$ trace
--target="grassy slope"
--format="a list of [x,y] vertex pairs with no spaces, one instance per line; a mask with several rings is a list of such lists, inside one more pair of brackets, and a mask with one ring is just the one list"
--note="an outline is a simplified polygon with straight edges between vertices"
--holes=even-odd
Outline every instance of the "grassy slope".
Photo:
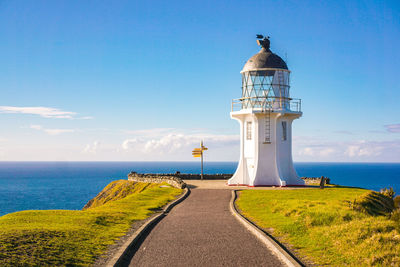
[[[0,266],[31,265],[37,266],[48,265],[89,265],[106,250],[107,246],[113,243],[128,231],[133,222],[147,218],[154,210],[163,206],[180,194],[182,190],[170,187],[162,187],[158,184],[148,184],[138,183],[131,187],[131,194],[121,199],[110,201],[101,206],[98,202],[96,207],[92,207],[82,211],[61,210],[25,211],[8,214],[0,217]],[[133,182],[122,181],[119,186]]]
[[273,235],[285,243],[289,243],[303,258],[308,259],[319,265],[341,266],[345,265],[356,266],[378,265],[387,266],[400,266],[400,235],[395,226],[395,222],[383,216],[370,216],[352,209],[351,204],[356,197],[366,192],[368,190],[349,188],[327,188],[323,190],[317,189],[291,190],[246,190],[241,192],[237,204],[242,213],[265,229],[273,228]]

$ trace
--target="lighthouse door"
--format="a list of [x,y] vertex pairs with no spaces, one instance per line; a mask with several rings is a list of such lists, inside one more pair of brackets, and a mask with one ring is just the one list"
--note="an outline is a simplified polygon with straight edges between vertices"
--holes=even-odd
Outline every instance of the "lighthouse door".
[[246,164],[247,170],[248,175],[244,175],[244,179],[245,179],[244,183],[247,184],[248,182],[248,177],[252,177],[253,176],[254,168],[254,164],[255,142],[255,133],[256,135],[255,126],[252,119],[248,119],[250,120],[246,120],[245,125],[244,147],[244,156],[246,160]]

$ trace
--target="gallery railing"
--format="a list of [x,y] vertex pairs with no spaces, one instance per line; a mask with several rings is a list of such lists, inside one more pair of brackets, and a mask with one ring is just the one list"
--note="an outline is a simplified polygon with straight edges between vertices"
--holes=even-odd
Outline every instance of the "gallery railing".
[[232,100],[231,111],[238,111],[244,109],[253,109],[262,111],[271,110],[284,110],[294,112],[301,112],[301,99],[290,98],[284,97],[243,97],[245,98],[234,99]]

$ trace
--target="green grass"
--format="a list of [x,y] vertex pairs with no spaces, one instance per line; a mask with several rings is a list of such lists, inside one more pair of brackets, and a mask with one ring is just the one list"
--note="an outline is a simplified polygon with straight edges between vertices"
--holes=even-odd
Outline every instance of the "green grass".
[[368,190],[351,188],[327,188],[323,190],[316,189],[288,190],[245,190],[240,193],[237,205],[242,214],[249,218],[262,228],[266,229],[281,241],[296,251],[303,260],[312,262],[318,265],[341,266],[345,265],[352,266],[400,266],[400,246],[399,221],[395,222],[387,216],[373,216],[353,209],[354,199],[359,198],[369,192]]
[[[160,187],[160,184],[135,183],[127,181],[116,181],[117,185],[104,196],[108,199],[102,204],[98,199],[101,194],[96,197],[95,205],[82,211],[62,210],[25,211],[8,214],[0,217],[0,266],[40,266],[69,265],[86,266],[92,264],[98,256],[104,253],[108,246],[113,243],[126,233],[134,222],[149,217],[157,209],[164,206],[183,191],[172,187]],[[125,188],[118,191],[123,193],[114,195],[115,199],[108,198],[119,188]],[[131,191],[122,198],[118,197],[127,191]]]

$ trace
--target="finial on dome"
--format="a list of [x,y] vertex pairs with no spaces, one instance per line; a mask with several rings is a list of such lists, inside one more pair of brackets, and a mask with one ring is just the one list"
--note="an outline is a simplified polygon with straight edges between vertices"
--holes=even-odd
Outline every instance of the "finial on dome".
[[270,48],[270,42],[269,38],[271,37],[268,36],[264,37],[263,35],[259,34],[257,34],[256,37],[258,40],[257,39],[257,44],[260,45],[260,46],[268,51]]

